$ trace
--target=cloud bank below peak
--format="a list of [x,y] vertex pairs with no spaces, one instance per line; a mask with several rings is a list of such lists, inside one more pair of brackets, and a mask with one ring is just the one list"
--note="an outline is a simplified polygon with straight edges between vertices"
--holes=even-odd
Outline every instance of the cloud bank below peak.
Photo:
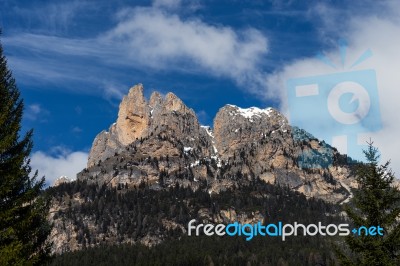
[[62,176],[66,176],[72,180],[76,180],[76,175],[86,167],[88,155],[86,152],[79,151],[73,152],[67,152],[54,156],[50,154],[46,153],[42,151],[37,151],[32,154],[31,159],[31,166],[34,171],[38,170],[39,177],[45,176],[47,186],[48,185],[53,185],[56,179]]

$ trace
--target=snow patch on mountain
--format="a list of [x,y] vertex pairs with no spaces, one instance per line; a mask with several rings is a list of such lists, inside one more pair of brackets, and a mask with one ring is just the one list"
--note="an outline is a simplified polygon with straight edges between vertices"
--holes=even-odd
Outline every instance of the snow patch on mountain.
[[259,109],[261,108],[255,107],[245,108],[241,108],[237,106],[233,105],[228,105],[235,108],[236,110],[236,114],[238,114],[246,118],[251,119],[255,117],[260,117],[264,114],[268,116],[269,117],[271,117],[271,113],[273,112],[273,108]]

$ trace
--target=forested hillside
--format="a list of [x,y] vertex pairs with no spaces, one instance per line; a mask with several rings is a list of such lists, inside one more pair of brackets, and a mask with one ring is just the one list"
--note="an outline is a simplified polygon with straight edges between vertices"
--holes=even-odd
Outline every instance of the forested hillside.
[[187,236],[187,224],[192,218],[202,222],[225,223],[234,220],[255,223],[261,217],[261,222],[276,223],[280,221],[287,223],[300,222],[305,224],[321,222],[325,224],[342,222],[339,206],[330,204],[321,200],[307,199],[304,195],[283,187],[271,185],[255,178],[250,185],[215,194],[210,194],[200,189],[196,191],[176,185],[165,190],[153,191],[144,183],[137,187],[128,190],[121,186],[117,188],[99,187],[81,182],[68,183],[49,189],[48,193],[52,194],[61,208],[53,213],[56,227],[63,232],[67,232],[66,239],[69,244],[64,247],[70,247],[72,243],[76,243],[74,248],[83,250],[70,253],[64,248],[65,253],[54,260],[53,265],[107,265],[158,264],[173,261],[175,265],[198,265],[211,263],[233,265],[242,265],[248,262],[259,264],[295,263],[329,265],[333,258],[331,246],[332,237],[290,237],[285,241],[275,237],[255,237],[250,241],[246,241],[244,237],[225,237]]

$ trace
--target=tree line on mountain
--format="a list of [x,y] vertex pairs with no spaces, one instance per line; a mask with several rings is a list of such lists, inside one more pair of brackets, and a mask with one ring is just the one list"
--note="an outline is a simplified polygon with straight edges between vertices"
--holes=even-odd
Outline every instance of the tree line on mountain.
[[[76,204],[71,201],[70,207],[59,212],[55,218],[71,219],[78,229],[77,240],[83,250],[78,252],[66,253],[55,258],[53,265],[70,265],[79,264],[91,265],[105,263],[123,265],[125,260],[129,263],[135,262],[139,265],[160,264],[170,261],[175,265],[196,265],[213,262],[217,264],[238,265],[249,262],[258,264],[297,263],[331,265],[335,258],[330,243],[335,238],[311,237],[298,237],[289,239],[284,242],[280,239],[269,237],[256,237],[246,242],[243,237],[189,237],[179,229],[165,229],[160,221],[164,219],[171,220],[185,227],[191,219],[205,219],[199,215],[199,210],[204,208],[208,210],[211,220],[223,209],[235,209],[239,215],[245,213],[249,215],[258,211],[265,217],[265,223],[276,223],[280,221],[291,223],[295,221],[307,224],[319,221],[325,224],[344,222],[340,215],[341,207],[314,199],[308,199],[302,194],[294,192],[287,188],[271,185],[256,179],[250,185],[212,195],[202,190],[194,191],[190,188],[184,188],[178,185],[159,191],[152,190],[144,183],[134,189],[99,187],[81,182],[63,184],[48,191],[59,202],[66,202],[79,192],[83,202]],[[149,248],[138,244],[134,245],[124,244],[124,239],[129,238],[137,241],[149,232],[162,237],[164,241],[155,247]],[[115,244],[120,244],[114,247],[105,239],[99,239],[95,236],[103,235],[109,238],[114,230],[118,231]],[[93,230],[84,221],[91,220],[97,229]],[[103,257],[108,253],[109,259]]]
[[[314,199],[308,199],[303,195],[284,187],[270,185],[256,178],[248,185],[212,195],[201,190],[194,191],[189,188],[183,188],[177,184],[167,190],[149,191],[149,187],[144,183],[132,190],[90,186],[82,182],[62,185],[50,192],[61,201],[79,192],[88,199],[84,204],[89,203],[88,209],[69,207],[77,215],[84,215],[98,207],[97,198],[102,197],[107,198],[111,203],[102,212],[96,213],[97,219],[109,219],[111,223],[118,223],[118,219],[126,220],[126,215],[137,218],[136,227],[148,226],[146,230],[163,232],[158,220],[164,217],[184,225],[192,218],[202,218],[196,215],[201,208],[207,208],[213,218],[222,209],[231,208],[246,213],[253,213],[258,211],[264,215],[266,223],[281,221],[290,222],[297,221],[306,224],[314,223],[319,220],[324,224],[350,223],[352,227],[381,225],[385,230],[384,236],[363,235],[359,236],[350,235],[344,239],[337,237],[305,237],[301,236],[289,238],[284,242],[280,238],[268,237],[254,237],[250,242],[241,237],[207,237],[203,235],[190,237],[180,230],[169,230],[162,243],[151,248],[138,243],[113,245],[102,243],[98,245],[85,245],[85,239],[77,240],[84,243],[82,251],[68,252],[54,258],[53,265],[75,265],[79,264],[90,265],[163,265],[167,264],[180,265],[354,265],[399,265],[400,247],[400,191],[393,186],[394,176],[387,163],[379,166],[378,161],[379,155],[377,149],[370,143],[365,153],[367,161],[356,169],[357,179],[360,189],[354,191],[354,197],[344,209],[350,219],[340,216],[342,207]],[[124,208],[127,210],[138,209],[142,212],[138,215],[129,212],[121,214],[119,205],[133,204]],[[136,240],[141,232],[131,232]],[[86,229],[86,235],[91,233]],[[111,218],[118,217],[117,221]]]
[[238,237],[207,237],[203,236],[195,237],[182,236],[181,238],[173,240],[167,240],[156,246],[150,248],[139,244],[133,245],[128,244],[116,245],[104,245],[72,252],[66,253],[56,257],[50,265],[57,265],[61,266],[74,265],[87,265],[89,266],[114,265],[232,265],[336,265],[335,260],[334,253],[329,242],[319,238],[311,238],[301,237],[289,239],[284,242],[276,238],[253,238],[250,242]]

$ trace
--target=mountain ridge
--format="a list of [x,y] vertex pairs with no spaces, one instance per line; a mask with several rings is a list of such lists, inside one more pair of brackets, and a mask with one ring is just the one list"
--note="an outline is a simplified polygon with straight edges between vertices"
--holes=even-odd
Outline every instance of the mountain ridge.
[[220,108],[214,119],[214,127],[200,125],[193,109],[189,108],[174,93],[167,93],[163,98],[159,92],[153,92],[148,101],[144,96],[142,83],[131,88],[120,104],[117,121],[111,125],[108,131],[103,131],[96,136],[89,155],[88,167],[78,174],[78,179],[103,184],[133,186],[143,181],[152,184],[155,189],[161,189],[176,182],[197,189],[205,183],[209,193],[217,193],[222,190],[243,184],[254,178],[259,178],[272,184],[285,185],[310,197],[315,197],[336,203],[346,201],[351,195],[350,189],[355,187],[355,181],[348,166],[344,161],[345,157],[333,148],[304,131],[290,126],[286,117],[273,108],[260,109],[256,107],[244,108],[229,104]]
[[157,92],[152,93],[148,101],[143,95],[143,86],[139,84],[131,88],[120,104],[117,121],[96,136],[90,154],[87,167],[78,174],[76,182],[60,182],[59,187],[53,187],[53,197],[49,218],[54,225],[50,238],[54,243],[52,252],[57,254],[105,244],[142,244],[146,246],[153,246],[172,239],[178,239],[185,235],[188,221],[195,219],[204,223],[229,223],[234,222],[255,223],[273,219],[302,219],[309,222],[314,219],[338,221],[343,219],[338,203],[347,202],[351,197],[355,182],[351,167],[347,163],[347,157],[302,129],[290,126],[287,119],[274,108],[261,109],[256,107],[244,108],[228,104],[220,108],[214,119],[214,127],[200,125],[193,109],[189,108],[172,92],[163,97]]

